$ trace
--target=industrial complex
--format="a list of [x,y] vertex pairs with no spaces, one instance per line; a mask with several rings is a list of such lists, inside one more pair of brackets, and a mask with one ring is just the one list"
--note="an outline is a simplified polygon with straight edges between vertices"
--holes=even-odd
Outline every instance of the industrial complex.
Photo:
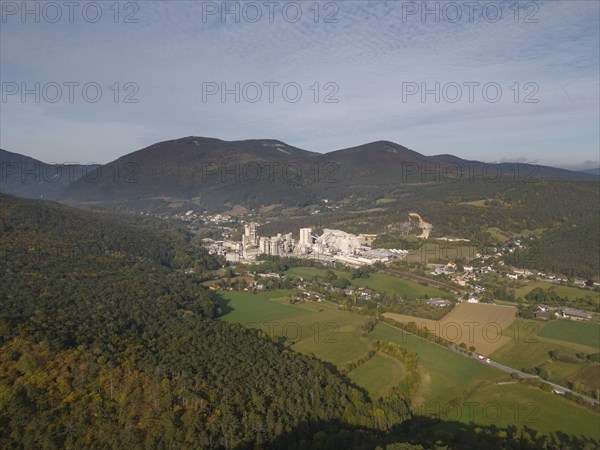
[[380,262],[385,262],[395,257],[404,257],[408,250],[384,249],[374,249],[369,246],[377,235],[363,234],[356,235],[339,230],[325,228],[320,236],[314,236],[312,228],[300,228],[298,239],[293,238],[291,233],[267,237],[257,235],[257,223],[249,223],[244,225],[244,233],[241,241],[204,239],[203,242],[209,253],[223,255],[229,262],[255,262],[258,255],[283,256],[317,259],[325,261],[338,261],[351,266],[358,266]]

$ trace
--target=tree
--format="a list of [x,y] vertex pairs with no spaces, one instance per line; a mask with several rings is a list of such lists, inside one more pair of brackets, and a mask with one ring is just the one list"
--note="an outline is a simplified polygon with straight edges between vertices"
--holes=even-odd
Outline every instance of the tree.
[[329,269],[326,272],[325,277],[324,277],[327,282],[331,282],[337,279],[337,276],[333,270]]

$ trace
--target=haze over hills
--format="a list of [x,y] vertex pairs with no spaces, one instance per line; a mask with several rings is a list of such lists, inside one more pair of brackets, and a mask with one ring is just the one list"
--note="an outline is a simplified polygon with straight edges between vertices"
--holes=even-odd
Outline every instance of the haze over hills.
[[593,169],[588,169],[582,170],[579,172],[583,173],[595,175],[600,176],[600,168],[591,168]]
[[226,209],[237,203],[250,208],[274,204],[304,206],[328,198],[338,201],[353,196],[372,198],[422,185],[471,181],[476,178],[486,181],[525,181],[552,180],[589,181],[598,180],[594,175],[545,166],[505,163],[491,165],[478,161],[470,161],[451,155],[426,156],[395,143],[387,141],[378,141],[322,154],[297,148],[280,141],[267,139],[234,141],[192,136],[157,143],[100,166],[51,165],[23,155],[2,150],[2,175],[0,192],[31,198],[43,197],[75,204],[83,204],[130,210],[199,207],[214,209]]
[[0,162],[1,166],[0,181],[0,193],[10,194],[28,198],[37,198],[41,197],[56,198],[62,192],[65,187],[82,176],[84,172],[93,170],[99,165],[62,164],[46,163],[22,154],[15,153],[0,149]]

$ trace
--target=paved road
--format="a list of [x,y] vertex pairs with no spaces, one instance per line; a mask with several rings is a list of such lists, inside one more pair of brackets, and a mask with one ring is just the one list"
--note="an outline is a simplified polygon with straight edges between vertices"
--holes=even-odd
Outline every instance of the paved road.
[[536,375],[528,374],[499,363],[492,360],[488,363],[479,359],[478,356],[470,356],[461,352],[456,346],[449,346],[450,350],[460,353],[467,357],[474,359],[482,364],[486,364],[510,374],[516,374],[522,378],[534,378],[539,379],[540,382],[550,385],[556,393],[564,394],[568,392],[575,396],[577,396],[594,406],[598,405],[599,403],[596,399],[573,391],[564,386],[553,383],[543,379]]
[[[435,345],[449,349],[466,357],[471,358],[483,364],[487,364],[505,372],[511,374],[516,374],[522,378],[535,378],[542,382],[551,386],[555,392],[563,395],[568,392],[575,396],[578,396],[591,405],[596,406],[600,404],[599,401],[591,397],[575,392],[564,386],[553,383],[543,379],[536,375],[528,374],[496,362],[492,360],[488,363],[479,359],[477,355],[471,356],[461,351],[460,347],[452,345],[445,346],[431,341],[427,341]],[[403,329],[387,323],[391,326],[405,333],[415,335]]]

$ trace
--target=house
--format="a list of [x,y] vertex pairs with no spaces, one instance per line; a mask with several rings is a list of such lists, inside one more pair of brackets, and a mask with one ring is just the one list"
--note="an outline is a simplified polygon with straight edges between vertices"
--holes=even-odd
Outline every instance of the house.
[[549,320],[550,316],[550,314],[546,311],[536,311],[534,314],[534,318],[536,319],[545,320]]
[[573,320],[587,320],[591,319],[592,315],[584,311],[573,308],[566,307],[568,308],[559,309],[556,314],[558,317],[567,318]]
[[465,286],[466,285],[466,281],[464,277],[462,276],[456,276],[452,278],[451,281],[461,286]]
[[445,299],[437,298],[429,298],[431,299],[427,300],[427,304],[430,306],[439,307],[443,307],[450,306],[451,302]]
[[479,303],[479,298],[472,294],[468,297],[467,303]]
[[538,304],[538,308],[543,312],[548,312],[550,310],[550,306],[543,304]]
[[507,276],[509,279],[516,280],[518,279],[518,275],[516,274],[511,273],[507,274]]
[[532,275],[532,272],[526,269],[521,269],[512,267],[512,272],[518,275],[521,275],[526,277]]

